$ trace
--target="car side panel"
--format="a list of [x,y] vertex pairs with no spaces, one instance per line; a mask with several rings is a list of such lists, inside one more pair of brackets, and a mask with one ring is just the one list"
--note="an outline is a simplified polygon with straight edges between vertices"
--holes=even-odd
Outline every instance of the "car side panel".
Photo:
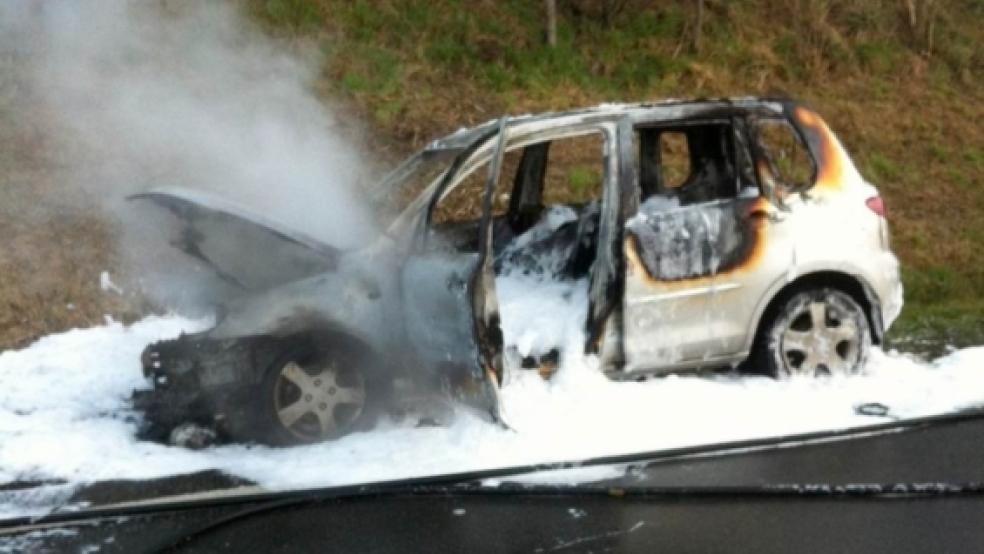
[[403,268],[401,281],[404,309],[404,319],[408,338],[424,367],[441,367],[449,364],[465,366],[469,368],[475,364],[478,357],[470,295],[468,283],[478,266],[479,254],[456,254],[434,253],[410,257]]

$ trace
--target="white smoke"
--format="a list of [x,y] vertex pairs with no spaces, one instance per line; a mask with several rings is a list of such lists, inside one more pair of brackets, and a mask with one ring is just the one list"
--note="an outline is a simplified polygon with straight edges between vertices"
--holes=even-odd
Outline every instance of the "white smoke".
[[359,152],[360,136],[319,99],[314,91],[322,59],[266,36],[230,4],[207,1],[99,0],[6,0],[0,4],[0,54],[16,57],[25,68],[18,105],[35,108],[30,112],[59,156],[59,193],[72,200],[64,204],[93,202],[123,217],[133,204],[120,202],[126,195],[155,187],[190,187],[217,193],[267,217],[336,246],[350,247],[365,241],[372,228],[371,216],[360,199],[360,190],[373,181]]

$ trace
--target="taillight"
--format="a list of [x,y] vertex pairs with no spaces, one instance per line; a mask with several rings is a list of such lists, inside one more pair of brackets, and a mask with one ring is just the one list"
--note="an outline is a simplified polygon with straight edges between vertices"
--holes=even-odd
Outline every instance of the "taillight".
[[884,203],[883,199],[879,195],[874,197],[868,198],[865,202],[868,208],[878,215],[884,217],[886,212]]

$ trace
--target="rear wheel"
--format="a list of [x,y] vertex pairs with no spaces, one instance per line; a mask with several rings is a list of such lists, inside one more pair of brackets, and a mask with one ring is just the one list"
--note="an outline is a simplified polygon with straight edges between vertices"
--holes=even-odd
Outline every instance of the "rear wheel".
[[269,441],[275,444],[304,444],[338,438],[354,431],[368,428],[375,422],[378,387],[374,387],[367,368],[366,357],[355,351],[341,347],[325,351],[306,345],[299,345],[288,349],[270,365],[261,386],[261,393],[266,423],[270,428]]
[[797,375],[814,376],[857,373],[865,364],[871,345],[870,327],[863,307],[849,295],[834,288],[819,288],[792,293],[781,300],[757,339],[751,362],[755,369],[776,377]]

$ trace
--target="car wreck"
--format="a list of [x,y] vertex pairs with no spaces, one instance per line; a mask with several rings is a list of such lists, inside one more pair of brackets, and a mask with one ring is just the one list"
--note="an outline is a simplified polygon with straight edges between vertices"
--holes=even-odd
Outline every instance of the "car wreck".
[[[411,390],[440,391],[500,422],[498,391],[510,355],[525,367],[555,367],[563,345],[540,345],[511,353],[504,341],[496,283],[503,275],[519,274],[586,285],[583,349],[611,379],[730,367],[781,377],[856,372],[902,308],[898,263],[890,248],[884,207],[875,187],[862,178],[843,147],[818,114],[792,100],[744,98],[609,105],[575,111],[497,119],[435,141],[400,165],[377,188],[393,216],[369,248],[344,252],[217,198],[189,190],[160,189],[135,196],[171,211],[183,224],[174,244],[230,286],[212,329],[148,346],[141,361],[152,389],[134,392],[134,405],[146,413],[150,436],[161,440],[186,421],[213,429],[226,439],[285,444],[326,440],[365,428]],[[235,247],[215,237],[231,235],[241,243]]]

